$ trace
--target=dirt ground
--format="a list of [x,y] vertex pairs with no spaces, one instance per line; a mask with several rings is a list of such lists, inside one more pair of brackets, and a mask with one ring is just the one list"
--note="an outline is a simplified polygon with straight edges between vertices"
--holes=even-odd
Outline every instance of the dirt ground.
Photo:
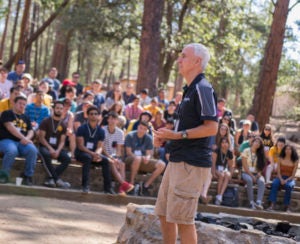
[[71,202],[62,200],[33,197],[9,195],[0,195],[0,243],[20,243],[24,244],[35,243],[53,243],[57,244],[62,243],[82,244],[84,243],[111,244],[116,242],[119,231],[125,220],[126,206],[111,206],[100,204]]

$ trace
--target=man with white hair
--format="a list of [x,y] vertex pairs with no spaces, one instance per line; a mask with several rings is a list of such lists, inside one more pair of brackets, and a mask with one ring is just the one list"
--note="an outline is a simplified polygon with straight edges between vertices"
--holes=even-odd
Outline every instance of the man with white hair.
[[177,61],[180,73],[185,79],[187,84],[184,88],[183,98],[178,110],[178,118],[175,123],[175,130],[170,130],[164,127],[154,132],[154,140],[155,146],[160,146],[165,140],[170,140],[170,156],[168,165],[163,177],[159,191],[155,209],[155,213],[159,216],[162,230],[164,243],[176,243],[178,230],[181,239],[181,243],[197,244],[197,235],[194,220],[198,205],[198,200],[204,184],[210,173],[212,163],[211,154],[212,150],[210,145],[211,137],[215,135],[218,127],[217,116],[216,97],[213,88],[205,78],[203,71],[204,71],[210,58],[207,48],[201,44],[193,44],[186,45]]

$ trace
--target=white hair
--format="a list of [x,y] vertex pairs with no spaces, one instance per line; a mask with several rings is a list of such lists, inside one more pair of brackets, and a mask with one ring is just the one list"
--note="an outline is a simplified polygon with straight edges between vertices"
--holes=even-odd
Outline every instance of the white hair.
[[202,61],[201,63],[202,65],[202,70],[206,70],[205,69],[210,59],[210,55],[208,50],[203,44],[197,43],[192,43],[185,46],[186,47],[192,47],[194,50],[194,55],[200,57]]

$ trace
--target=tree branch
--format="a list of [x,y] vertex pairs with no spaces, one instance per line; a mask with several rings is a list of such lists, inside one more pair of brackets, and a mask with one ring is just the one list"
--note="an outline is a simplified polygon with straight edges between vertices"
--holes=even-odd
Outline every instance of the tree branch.
[[[43,32],[54,20],[67,5],[69,2],[69,0],[64,0],[64,1],[53,14],[51,14],[49,18],[44,22],[42,26],[38,28],[26,42],[24,45],[24,50],[27,50],[32,44]],[[10,68],[12,65],[17,55],[17,53],[14,53],[6,63],[4,66],[8,68]]]

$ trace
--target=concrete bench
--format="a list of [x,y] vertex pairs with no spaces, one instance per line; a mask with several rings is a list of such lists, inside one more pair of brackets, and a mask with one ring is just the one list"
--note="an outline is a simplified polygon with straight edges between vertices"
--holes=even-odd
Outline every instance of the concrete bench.
[[[76,162],[69,165],[68,169],[66,170],[62,176],[63,180],[70,182],[72,189],[81,189],[81,182],[82,168],[80,162]],[[103,191],[103,183],[102,170],[100,166],[98,167],[93,167],[90,172],[90,186],[92,191],[101,192]],[[43,185],[46,177],[47,177],[45,170],[40,160],[38,160],[36,167],[35,173],[33,179],[35,185]],[[24,166],[24,159],[20,158],[17,158],[15,163],[11,172],[10,182],[13,183],[15,182],[15,177],[19,176],[23,172]],[[247,194],[245,186],[243,184],[228,184],[231,186],[239,186],[239,206],[244,207],[248,207],[249,204],[247,198]],[[300,212],[300,187],[296,186],[292,194],[291,206],[292,210],[296,212]],[[162,175],[155,180],[151,189],[150,190],[151,196],[156,197],[158,192],[158,191],[162,177]],[[212,181],[208,194],[212,196],[216,196],[217,186],[217,181]],[[280,190],[278,196],[278,209],[283,210],[283,201],[284,191]],[[145,174],[138,174],[136,178],[136,182],[140,183],[146,180],[149,175]],[[268,198],[270,190],[266,189],[264,197],[265,208],[268,203]],[[126,171],[126,179],[129,179],[130,175],[130,171]],[[119,184],[115,183],[115,191],[117,192]],[[243,183],[237,179],[234,178],[235,182]],[[53,161],[54,165],[56,163],[54,159]],[[211,203],[214,203],[214,197],[213,199]],[[255,193],[256,195],[256,188]]]

